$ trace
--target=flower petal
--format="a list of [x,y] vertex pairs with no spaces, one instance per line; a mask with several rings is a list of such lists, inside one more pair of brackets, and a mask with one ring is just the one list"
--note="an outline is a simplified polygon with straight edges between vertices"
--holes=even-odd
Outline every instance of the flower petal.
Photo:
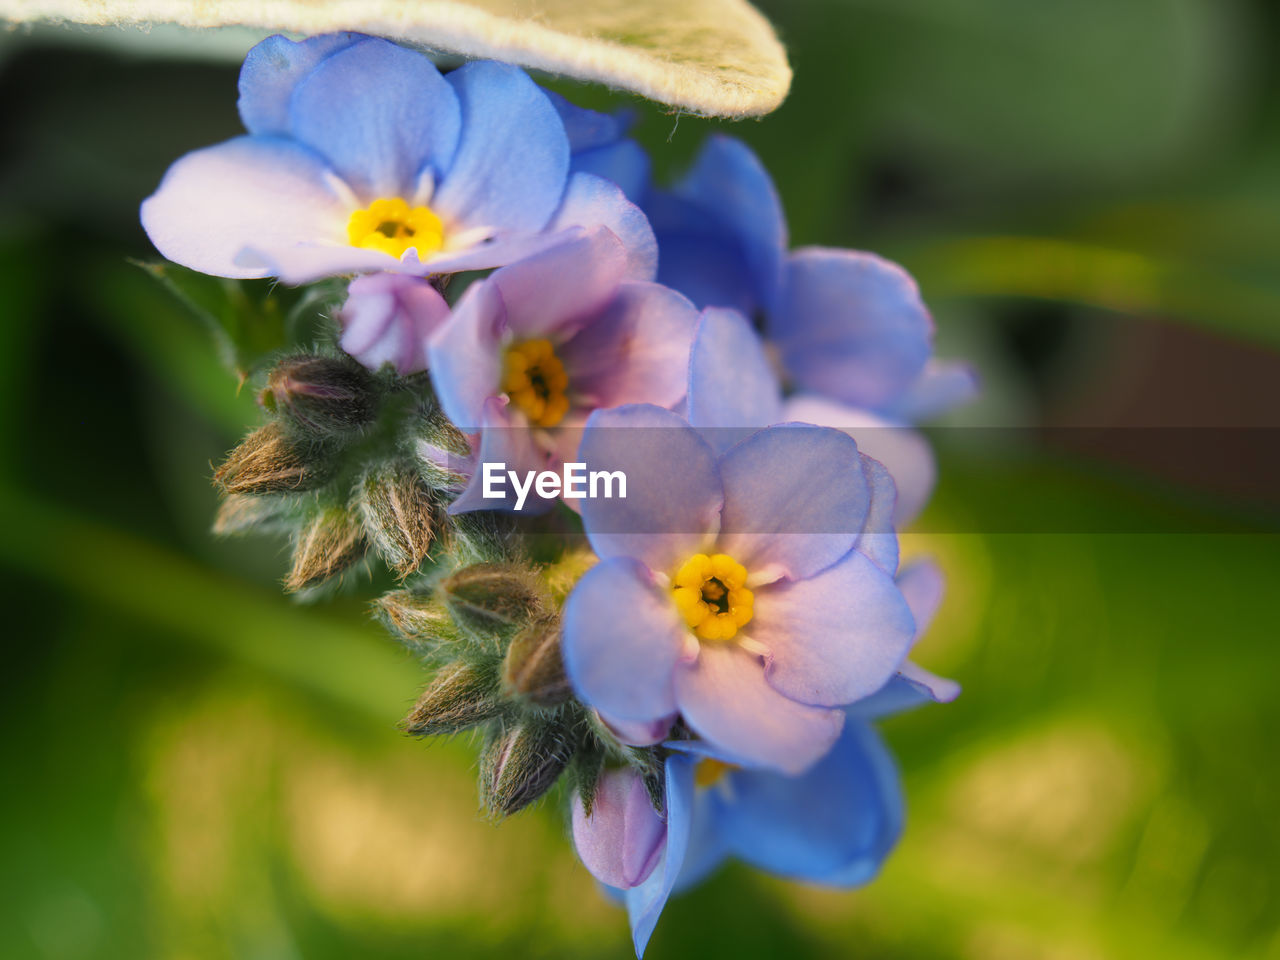
[[871,721],[916,708],[929,703],[947,703],[957,698],[961,691],[960,685],[954,681],[939,677],[907,660],[902,667],[880,690],[850,705],[847,709],[849,716]]
[[410,276],[381,273],[356,278],[348,287],[347,299],[337,316],[343,328],[340,347],[374,372],[389,362],[402,377],[427,369],[426,345],[429,338],[450,317],[448,304],[436,289],[424,280]]
[[640,203],[649,184],[651,167],[649,156],[635,140],[626,139],[610,145],[595,148],[574,154],[571,159],[571,172],[593,175],[615,183],[633,204]]
[[722,487],[710,448],[678,415],[649,404],[636,404],[592,413],[577,456],[590,471],[622,471],[626,478],[626,498],[589,498],[582,501],[582,517],[592,547],[601,558],[636,557],[652,570],[669,574],[689,556],[702,550],[715,529],[723,500]]
[[[529,514],[543,513],[555,505],[556,499],[543,499],[531,485],[522,503],[507,476],[507,471],[515,471],[520,477],[549,468],[548,456],[536,442],[533,431],[511,417],[505,398],[491,397],[484,402],[478,455],[471,475],[463,491],[449,507],[448,512],[453,515],[480,510],[517,510]],[[485,497],[485,463],[495,464],[503,481],[494,492],[502,492],[502,497]]]
[[786,262],[778,309],[768,316],[768,334],[779,346],[786,371],[804,388],[874,411],[893,405],[913,383],[930,355],[933,325],[911,277],[899,267],[869,253],[807,247],[792,254]]
[[289,128],[294,137],[321,153],[366,203],[378,197],[400,197],[411,201],[422,170],[429,166],[439,178],[453,158],[458,145],[461,117],[457,95],[431,62],[422,54],[372,37],[326,57],[296,85],[289,107]]
[[561,356],[569,373],[572,393],[586,397],[592,407],[609,407],[644,402],[671,408],[685,396],[690,347],[698,314],[685,296],[655,283],[623,283],[605,310],[562,347]]
[[569,145],[562,121],[545,93],[519,68],[490,61],[467,62],[446,77],[462,108],[462,132],[455,159],[441,180],[431,204],[442,216],[464,228],[490,228],[496,232],[534,232],[542,229],[560,204],[568,177]]
[[575,172],[570,176],[562,202],[547,229],[555,231],[576,227],[591,229],[600,226],[608,227],[622,242],[628,253],[628,269],[626,279],[640,281],[654,280],[658,266],[658,247],[653,231],[643,211],[629,200],[619,185],[601,177],[583,172]]
[[895,527],[904,527],[917,517],[931,495],[936,479],[936,465],[931,447],[923,435],[913,428],[899,424],[864,410],[859,409],[813,394],[802,394],[788,398],[784,406],[784,419],[826,426],[841,430],[854,438],[861,452],[881,462],[892,477],[897,490],[897,499],[893,514]]
[[772,584],[756,590],[753,620],[744,628],[752,640],[768,648],[766,678],[771,686],[785,696],[801,703],[830,707],[848,704],[881,688],[903,663],[914,637],[914,623],[909,608],[891,578],[859,552],[853,551],[837,564],[805,580]]
[[769,581],[780,576],[796,579],[807,577],[836,562],[853,547],[865,523],[869,504],[869,490],[855,442],[843,433],[827,428],[791,424],[766,428],[741,441],[724,455],[719,464],[724,485],[725,501],[717,547],[744,565],[754,581]]
[[754,430],[778,423],[783,419],[780,386],[765,354],[763,344],[744,316],[733,309],[708,308],[702,312],[689,363],[688,418],[717,453],[722,454],[747,434],[742,429]]
[[884,465],[863,454],[860,459],[870,492],[870,499],[865,528],[858,537],[855,549],[866,556],[890,577],[896,576],[899,560],[899,543],[893,524],[896,500],[896,490],[893,480]]
[[689,849],[694,816],[695,790],[692,762],[687,757],[671,756],[665,762],[665,812],[667,827],[667,843],[661,862],[644,883],[627,891],[625,897],[637,958],[642,956],[663,909],[682,872]]
[[602,561],[582,576],[565,602],[563,618],[563,651],[567,674],[582,700],[609,716],[632,722],[654,721],[676,712],[672,678],[675,666],[684,655],[688,633],[680,621],[673,601],[652,583],[650,572],[638,561],[622,557]]
[[563,342],[596,317],[614,298],[627,268],[626,252],[617,237],[608,229],[599,228],[589,233],[579,230],[567,231],[562,242],[498,270],[486,281],[497,286],[506,305],[506,326],[517,339],[550,337]]
[[620,743],[630,746],[651,746],[661,742],[668,736],[677,718],[676,714],[650,721],[636,722],[605,716],[596,711],[598,719]]
[[264,137],[242,137],[185,155],[170,167],[156,192],[141,205],[141,221],[154,246],[168,259],[209,275],[238,278],[261,277],[270,273],[266,265],[244,266],[236,260],[247,245],[264,250],[288,248],[301,244],[342,239],[348,212],[341,183],[314,153],[290,141]]
[[597,880],[615,888],[630,889],[647,879],[659,862],[666,840],[666,826],[652,806],[642,777],[630,767],[606,771],[601,777],[596,789],[590,814],[586,812],[581,796],[575,791],[571,804],[572,833],[576,850],[583,863]]
[[444,414],[465,433],[475,432],[481,424],[485,401],[500,392],[501,368],[500,343],[506,328],[506,305],[498,287],[494,283],[480,282],[467,289],[448,320],[428,342],[428,355],[433,383]]
[[865,722],[849,721],[834,748],[803,776],[794,778],[767,772],[749,770],[730,772],[726,792],[713,791],[714,811],[721,833],[733,854],[759,868],[786,877],[844,886],[856,885],[871,880],[900,835],[903,822],[903,802],[898,774],[891,755],[876,732]]
[[240,71],[238,107],[243,124],[249,133],[260,135],[289,135],[289,103],[297,83],[327,56],[369,39],[366,35],[347,32],[326,34],[295,42],[282,35],[271,36],[255,45],[248,53]]
[[680,665],[675,672],[675,695],[678,706],[690,728],[719,748],[736,763],[772,768],[793,775],[803,772],[827,752],[838,737],[845,716],[841,711],[801,704],[786,697],[765,681],[764,669],[759,659],[735,645],[704,643],[695,662]]
[[885,411],[889,415],[906,422],[916,423],[933,418],[973,399],[979,391],[979,376],[969,364],[931,359],[921,374],[901,397]]
[[911,610],[915,622],[917,639],[926,632],[941,604],[945,588],[945,580],[939,565],[929,557],[910,563],[899,572],[896,582]]

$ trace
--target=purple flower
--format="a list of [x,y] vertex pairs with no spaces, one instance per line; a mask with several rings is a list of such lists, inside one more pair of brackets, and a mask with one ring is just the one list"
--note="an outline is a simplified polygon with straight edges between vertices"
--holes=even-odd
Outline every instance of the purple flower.
[[614,184],[587,173],[570,173],[570,144],[556,107],[521,69],[494,62],[470,62],[444,77],[423,54],[359,34],[332,34],[297,42],[274,36],[252,48],[241,70],[239,107],[248,135],[186,155],[171,167],[155,194],[142,204],[142,222],[154,244],[168,258],[202,272],[229,277],[277,276],[293,284],[344,273],[386,271],[422,275],[497,267],[543,247],[555,232],[569,227],[607,225],[626,242],[632,274],[651,279],[655,258],[654,242],[645,217]]
[[588,815],[581,796],[575,793],[571,801],[572,830],[575,847],[585,866],[603,884],[624,890],[637,886],[652,874],[664,851],[666,843],[666,825],[653,807],[642,777],[632,768],[607,770],[600,778]]
[[627,498],[582,500],[585,531],[601,561],[581,578],[564,605],[564,654],[568,673],[579,695],[613,725],[650,724],[679,713],[689,728],[737,763],[799,774],[823,756],[839,736],[845,714],[837,708],[877,691],[901,666],[914,631],[910,610],[894,582],[898,548],[890,527],[893,483],[877,462],[861,455],[851,437],[832,429],[788,425],[756,431],[719,456],[684,419],[652,405],[632,405],[591,415],[578,455],[590,470],[622,471],[627,479]]
[[337,314],[342,330],[340,347],[374,372],[389,362],[401,377],[427,369],[426,345],[429,338],[449,317],[448,304],[436,289],[423,279],[401,274],[380,273],[359,277],[349,285],[347,299]]
[[[606,228],[586,234],[579,231],[556,246],[501,269],[469,288],[446,325],[430,340],[429,355],[433,378],[443,411],[465,433],[482,433],[478,463],[505,463],[511,471],[554,469],[576,451],[583,423],[593,410],[642,401],[670,407],[682,401],[687,387],[688,356],[698,313],[685,297],[658,284],[628,280],[628,256],[621,242]],[[476,472],[471,485],[453,505],[453,511],[496,508],[502,502],[482,497],[482,473]]]
[[721,135],[708,139],[689,173],[669,191],[652,191],[644,202],[661,249],[658,280],[687,294],[697,306],[733,307],[749,317],[763,316],[767,337],[776,348],[787,378],[802,392],[814,393],[891,422],[915,422],[971,397],[976,385],[969,368],[932,361],[933,324],[914,282],[903,269],[870,253],[814,247],[787,252],[787,229],[781,203],[770,176],[745,143]]

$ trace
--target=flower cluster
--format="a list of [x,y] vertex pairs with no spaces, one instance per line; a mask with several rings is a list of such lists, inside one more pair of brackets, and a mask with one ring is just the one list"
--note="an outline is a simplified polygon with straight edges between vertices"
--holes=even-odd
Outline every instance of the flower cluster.
[[[712,137],[687,175],[668,189],[651,183],[648,159],[620,119],[577,108],[503,63],[471,62],[443,76],[424,55],[375,38],[343,33],[296,42],[274,36],[251,50],[241,72],[239,109],[248,135],[181,157],[141,208],[142,224],[167,259],[212,276],[314,285],[324,309],[322,343],[277,358],[259,394],[268,420],[233,451],[214,477],[224,494],[217,530],[282,529],[294,538],[289,589],[312,595],[377,552],[403,583],[377,602],[382,620],[435,670],[405,725],[416,736],[482,730],[481,798],[500,817],[528,806],[564,776],[575,846],[588,871],[627,902],[637,953],[642,953],[667,899],[732,856],[779,875],[844,887],[870,881],[902,830],[902,800],[893,762],[872,721],[918,703],[949,701],[959,690],[906,659],[941,600],[942,576],[928,561],[900,567],[897,530],[920,512],[935,482],[933,455],[912,424],[968,397],[975,385],[968,369],[932,358],[932,322],[909,275],[871,254],[816,248],[789,251],[779,198],[764,168],[744,144]],[[618,496],[574,493],[569,468],[619,483]],[[492,466],[509,471],[514,484],[490,490]],[[544,485],[540,476],[563,469],[565,483]]]

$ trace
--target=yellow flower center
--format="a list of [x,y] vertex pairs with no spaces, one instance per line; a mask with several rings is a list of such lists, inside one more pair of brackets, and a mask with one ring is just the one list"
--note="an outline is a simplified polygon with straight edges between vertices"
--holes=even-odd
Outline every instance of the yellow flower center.
[[398,197],[376,199],[366,208],[353,211],[348,223],[348,239],[353,246],[381,251],[399,259],[409,248],[416,248],[420,260],[443,248],[444,233],[442,221],[428,206],[410,207],[406,201]]
[[705,789],[714,786],[721,781],[726,774],[738,768],[736,765],[730,764],[711,757],[703,757],[697,763],[694,769],[695,785],[699,788]]
[[512,404],[523,413],[533,425],[547,428],[557,426],[568,412],[570,404],[566,393],[569,381],[563,364],[556,354],[550,341],[543,337],[515,344],[508,348],[504,356],[501,388],[509,397]]
[[726,554],[695,554],[683,564],[673,578],[673,595],[675,603],[685,621],[699,639],[710,641],[731,640],[753,617],[753,593],[744,586],[747,575],[745,567]]

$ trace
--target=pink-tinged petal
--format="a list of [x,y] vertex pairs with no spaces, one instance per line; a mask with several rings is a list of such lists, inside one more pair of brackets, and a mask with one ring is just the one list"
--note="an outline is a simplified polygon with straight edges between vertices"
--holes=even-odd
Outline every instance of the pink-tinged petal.
[[930,557],[911,562],[899,572],[896,582],[912,612],[916,627],[917,639],[924,634],[932,622],[941,603],[945,588],[945,579],[939,566]]
[[897,501],[893,518],[896,526],[903,527],[916,518],[927,502],[936,482],[936,463],[929,443],[919,431],[869,412],[812,394],[800,394],[786,400],[784,419],[831,427],[847,433],[856,440],[860,451],[885,465],[893,479],[897,489]]
[[596,715],[605,728],[622,744],[639,747],[656,745],[667,738],[677,718],[676,714],[650,721],[640,722],[627,721],[605,716],[596,711]]
[[581,796],[575,792],[572,801],[572,828],[575,847],[583,863],[597,880],[614,888],[629,889],[643,882],[657,866],[666,843],[666,825],[652,806],[642,777],[631,768],[608,770],[601,776],[593,799],[591,813],[587,813]]
[[852,717],[868,720],[874,720],[931,703],[947,703],[957,698],[961,691],[960,685],[953,681],[935,675],[907,660],[899,672],[892,677],[881,689],[849,706],[846,712]]
[[702,737],[723,750],[728,758],[743,765],[771,768],[794,776],[802,773],[828,752],[839,736],[845,716],[842,711],[802,704],[781,694],[766,681],[762,661],[736,645],[704,643],[695,662],[680,666],[675,675],[675,698],[688,725]]
[[170,167],[156,192],[141,205],[141,221],[154,246],[168,259],[206,274],[237,278],[263,277],[270,273],[264,264],[246,266],[237,262],[237,255],[247,247],[270,251],[308,244],[345,241],[345,227],[350,211],[344,186],[316,155],[293,142],[265,137],[242,137],[183,156]]
[[[554,506],[555,500],[541,498],[534,487],[530,487],[522,503],[519,498],[508,475],[508,471],[514,471],[522,478],[533,472],[549,469],[547,453],[536,443],[534,432],[510,415],[505,398],[487,399],[484,405],[478,457],[475,469],[462,493],[450,506],[448,512],[454,515],[479,510],[519,510],[523,513],[535,514],[544,512]],[[499,465],[492,468],[503,481],[492,480],[493,492],[502,496],[485,497],[485,463]]]
[[288,135],[288,108],[296,84],[327,56],[370,38],[357,33],[332,33],[295,42],[281,35],[272,36],[260,42],[249,51],[240,71],[238,108],[245,127],[252,135]]
[[626,271],[626,254],[619,240],[608,229],[600,228],[587,233],[577,230],[565,234],[562,242],[496,271],[488,281],[497,286],[507,307],[507,326],[517,339],[549,337],[558,342],[566,340],[597,316],[613,300]]
[[560,206],[547,228],[551,232],[577,227],[590,229],[605,226],[619,238],[627,252],[627,280],[652,281],[657,273],[658,250],[653,231],[643,211],[628,199],[621,187],[609,180],[587,173],[574,173],[570,177]]
[[429,167],[439,176],[452,161],[459,141],[461,115],[458,97],[433,64],[422,54],[374,37],[326,56],[296,85],[289,106],[289,125],[292,135],[324,156],[366,203],[378,197],[412,198],[424,167]]
[[683,295],[653,283],[623,283],[607,306],[559,350],[569,375],[571,392],[590,407],[611,407],[629,403],[649,403],[668,408],[679,402],[686,392],[686,376],[697,311]]
[[949,703],[956,699],[961,691],[960,685],[955,681],[938,676],[910,661],[906,661],[898,675],[909,683],[926,692],[931,700],[938,703]]
[[255,271],[254,276],[276,276],[285,284],[300,285],[328,277],[379,271],[418,275],[425,272],[416,259],[397,260],[384,252],[355,247],[345,243],[345,237],[339,242],[320,243],[302,242],[289,246],[263,247],[250,243],[235,258],[235,263],[239,269]]
[[694,430],[677,415],[653,405],[637,404],[592,413],[577,456],[589,471],[622,472],[626,479],[626,498],[598,496],[581,501],[581,512],[591,545],[600,557],[634,557],[658,573],[671,574],[691,555],[702,551],[715,531],[722,502],[722,487],[711,450]]
[[429,338],[449,317],[448,303],[432,285],[421,278],[392,274],[374,274],[358,278],[349,285],[347,299],[337,316],[343,330],[340,347],[370,369],[375,371],[385,364],[391,364],[402,377],[427,369],[426,345]]
[[753,582],[808,577],[836,562],[853,547],[865,523],[869,504],[869,491],[856,444],[846,434],[828,428],[784,424],[759,431],[731,448],[719,462],[726,497],[717,548],[745,565]]
[[776,691],[798,702],[827,707],[848,704],[881,688],[903,663],[914,637],[914,623],[909,608],[891,578],[856,550],[834,566],[806,580],[772,584],[755,591],[754,618],[744,629],[752,640],[768,649],[767,681]]
[[861,460],[870,493],[870,497],[865,528],[856,541],[855,549],[867,557],[890,577],[896,576],[899,562],[899,544],[893,521],[896,499],[895,485],[884,465],[868,456],[862,455]]
[[468,288],[449,319],[428,342],[428,356],[434,386],[444,414],[465,433],[475,432],[482,423],[485,402],[501,392],[501,343],[506,330],[506,305],[497,286],[488,282],[479,282]]
[[630,723],[658,721],[676,712],[673,675],[676,665],[686,654],[691,636],[680,620],[671,598],[652,582],[652,576],[642,563],[629,558],[616,558],[599,562],[580,579],[566,601],[563,614],[563,653],[567,673],[580,699],[612,718]]

